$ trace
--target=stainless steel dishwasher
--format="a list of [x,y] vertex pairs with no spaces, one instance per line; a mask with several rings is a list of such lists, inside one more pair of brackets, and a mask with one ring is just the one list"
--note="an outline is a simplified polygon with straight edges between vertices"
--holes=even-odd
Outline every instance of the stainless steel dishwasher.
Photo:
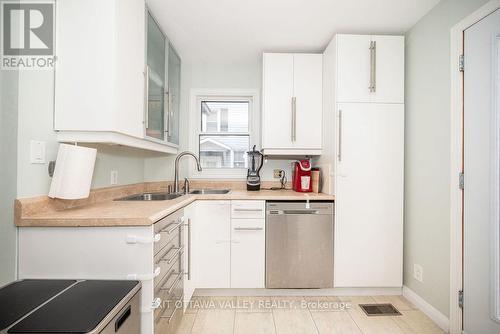
[[290,201],[266,202],[266,288],[331,288],[333,284],[333,229],[334,219],[333,202],[310,202],[309,205],[305,202]]

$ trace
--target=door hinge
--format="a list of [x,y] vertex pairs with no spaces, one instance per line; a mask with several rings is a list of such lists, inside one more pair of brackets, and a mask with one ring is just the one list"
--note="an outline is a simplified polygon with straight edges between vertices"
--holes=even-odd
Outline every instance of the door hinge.
[[458,293],[458,306],[462,309],[463,309],[464,301],[464,297],[463,290],[460,290]]
[[459,189],[464,190],[464,173],[462,172],[460,173],[459,174]]
[[460,72],[464,72],[464,68],[465,64],[464,55],[460,55],[459,58],[459,70]]

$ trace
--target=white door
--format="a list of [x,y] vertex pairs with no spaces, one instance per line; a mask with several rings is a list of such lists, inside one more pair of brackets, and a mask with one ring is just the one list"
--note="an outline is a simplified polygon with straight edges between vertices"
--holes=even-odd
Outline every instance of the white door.
[[196,208],[196,213],[195,218],[192,222],[192,247],[193,251],[192,276],[195,281],[196,288],[230,288],[230,201],[198,201]]
[[323,54],[294,54],[294,85],[295,108],[296,118],[294,123],[295,133],[294,147],[302,149],[321,149],[322,145],[322,85],[322,64]]
[[265,53],[263,56],[263,103],[262,122],[262,148],[280,149],[281,148],[293,148],[292,137],[292,107],[293,85],[293,66],[294,59],[293,54],[287,54]]
[[403,237],[404,117],[404,104],[384,104],[348,103],[338,105],[338,149],[336,187],[336,203],[334,257],[334,287],[402,287]]
[[499,140],[500,134],[500,10],[497,11],[469,28],[465,32],[464,113],[464,171],[465,175],[464,204],[464,300],[463,316],[464,334],[487,334],[500,333],[500,264],[499,231],[500,151]]
[[375,42],[375,59],[374,61],[375,71],[374,84],[375,82],[374,92],[371,93],[371,101],[377,103],[404,103],[404,36],[372,36],[372,41]]
[[232,227],[231,236],[231,288],[264,288],[265,272],[265,219],[233,219],[231,223]]
[[370,50],[371,36],[367,35],[337,35],[337,69],[338,73],[337,92],[337,102],[370,102]]

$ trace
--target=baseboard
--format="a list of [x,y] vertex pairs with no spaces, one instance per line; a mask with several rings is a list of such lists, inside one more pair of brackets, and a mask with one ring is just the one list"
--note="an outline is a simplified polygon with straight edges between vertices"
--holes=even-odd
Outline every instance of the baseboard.
[[363,296],[386,295],[401,295],[402,291],[400,287],[396,287],[394,288],[339,288],[317,289],[196,289],[194,294],[198,296]]
[[450,323],[449,318],[444,315],[412,290],[404,285],[403,287],[403,296],[409,301],[413,304],[436,323],[439,327],[447,333],[449,333],[449,329]]

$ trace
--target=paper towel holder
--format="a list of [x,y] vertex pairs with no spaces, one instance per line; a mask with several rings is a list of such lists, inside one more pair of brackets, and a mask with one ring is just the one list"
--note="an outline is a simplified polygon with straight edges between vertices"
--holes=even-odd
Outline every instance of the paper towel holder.
[[54,161],[50,161],[48,165],[48,173],[49,177],[51,177],[52,178],[54,174],[56,163],[55,159]]
[[49,163],[49,176],[52,170],[52,179],[49,192],[48,197],[55,198],[72,200],[86,198],[89,196],[96,157],[96,149],[60,143],[56,161]]

